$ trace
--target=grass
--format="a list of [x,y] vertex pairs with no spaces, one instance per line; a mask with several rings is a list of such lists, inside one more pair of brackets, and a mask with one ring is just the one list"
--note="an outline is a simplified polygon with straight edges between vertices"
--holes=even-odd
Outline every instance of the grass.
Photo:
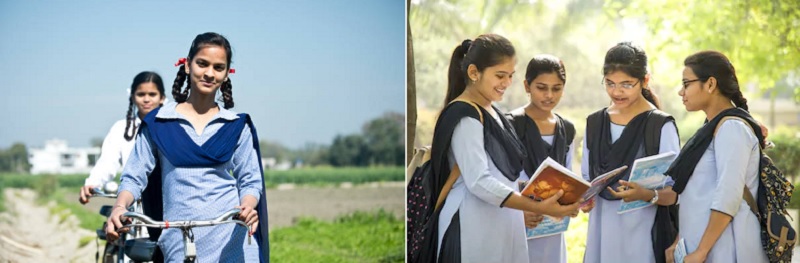
[[565,233],[565,241],[567,245],[567,259],[569,263],[578,263],[583,262],[583,259],[585,250],[586,236],[588,232],[588,214],[584,213],[580,213],[577,217],[570,220],[569,228]]
[[331,167],[311,168],[296,169],[283,171],[265,171],[265,181],[269,189],[281,184],[320,185],[337,185],[341,183],[348,182],[358,184],[374,182],[403,181],[405,176],[404,167],[396,166],[388,167],[357,167],[335,168]]
[[271,260],[275,262],[404,262],[404,221],[388,212],[381,210],[374,212],[356,212],[339,218],[332,222],[327,222],[308,218],[302,219],[294,226],[274,230],[270,232],[271,251]]

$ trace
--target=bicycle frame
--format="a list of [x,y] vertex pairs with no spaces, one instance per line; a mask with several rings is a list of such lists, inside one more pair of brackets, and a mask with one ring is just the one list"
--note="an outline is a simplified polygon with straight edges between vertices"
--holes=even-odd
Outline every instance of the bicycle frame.
[[[125,240],[145,237],[142,227],[136,227],[129,233],[120,233],[120,238],[115,242],[109,242],[110,245],[116,247],[117,254],[116,263],[128,263],[133,262],[125,253],[124,246],[119,242],[123,242]],[[96,187],[92,189],[93,194],[89,197],[101,197],[115,199],[117,198],[117,194],[112,192],[116,192],[116,184],[112,182],[108,182],[104,188]],[[141,200],[137,200],[129,209],[139,212],[143,211]],[[108,253],[108,248],[104,252],[104,258],[107,251]]]

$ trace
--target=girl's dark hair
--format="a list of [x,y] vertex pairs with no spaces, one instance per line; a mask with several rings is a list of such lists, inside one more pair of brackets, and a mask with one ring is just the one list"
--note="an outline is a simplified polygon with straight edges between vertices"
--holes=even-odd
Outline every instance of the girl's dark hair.
[[128,142],[134,137],[137,127],[135,123],[135,118],[137,118],[138,110],[135,104],[135,94],[141,84],[148,83],[154,83],[156,86],[162,98],[166,96],[163,82],[161,77],[156,72],[145,71],[136,75],[131,85],[129,99],[129,105],[126,117],[126,126],[124,132],[124,137]]
[[[647,55],[641,47],[630,42],[621,42],[609,49],[605,57],[603,69],[603,75],[607,75],[617,71],[621,71],[639,80],[640,84],[643,85],[645,77],[648,73],[647,64]],[[660,109],[660,105],[657,101],[656,95],[652,93],[649,89],[642,87],[642,94],[644,98],[655,106]]]
[[566,74],[565,67],[563,63],[558,57],[551,55],[545,54],[541,54],[533,57],[528,64],[526,70],[525,79],[529,84],[537,77],[542,74],[551,73],[556,73],[559,78],[562,82],[566,82]]
[[448,77],[448,88],[445,100],[445,106],[461,94],[466,89],[466,84],[469,79],[467,72],[468,67],[472,64],[476,66],[478,71],[482,72],[488,67],[494,66],[515,55],[515,50],[512,44],[505,38],[499,35],[493,34],[486,34],[478,36],[475,40],[464,40],[461,45],[457,46],[453,52],[449,68]]
[[747,100],[742,94],[733,65],[725,55],[717,51],[701,51],[686,58],[684,62],[685,66],[691,68],[695,75],[705,83],[710,77],[714,77],[717,82],[717,86],[722,95],[734,102],[735,106],[748,111]]
[[[180,66],[175,80],[173,86],[172,94],[177,103],[185,102],[188,97],[190,87],[190,81],[187,77],[185,70],[186,64],[189,64],[197,53],[203,48],[207,46],[217,46],[222,47],[226,50],[227,58],[227,66],[226,70],[229,70],[231,65],[232,51],[229,41],[223,36],[219,34],[211,32],[201,34],[197,35],[193,41],[185,64]],[[234,107],[234,102],[232,96],[232,85],[229,76],[226,81],[222,83],[220,90],[222,94],[222,99],[224,104],[224,108],[227,109]],[[181,92],[184,80],[186,83],[186,89]]]

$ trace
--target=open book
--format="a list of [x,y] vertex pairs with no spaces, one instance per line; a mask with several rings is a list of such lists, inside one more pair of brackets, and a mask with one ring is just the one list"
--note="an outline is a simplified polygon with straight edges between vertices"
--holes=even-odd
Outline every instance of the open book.
[[[664,187],[667,181],[667,176],[663,175],[677,156],[675,152],[669,152],[641,158],[634,161],[629,179],[630,182],[634,182],[647,189],[660,189]],[[638,200],[633,202],[622,202],[617,212],[619,214],[637,210],[653,205],[649,202]]]
[[628,167],[623,166],[608,172],[595,178],[592,182],[588,182],[568,169],[552,159],[548,157],[540,165],[534,173],[530,176],[531,178],[526,184],[521,194],[538,200],[548,198],[554,195],[560,190],[564,190],[564,195],[557,201],[563,205],[573,204],[583,198],[586,204],[609,185],[618,180],[617,176]]

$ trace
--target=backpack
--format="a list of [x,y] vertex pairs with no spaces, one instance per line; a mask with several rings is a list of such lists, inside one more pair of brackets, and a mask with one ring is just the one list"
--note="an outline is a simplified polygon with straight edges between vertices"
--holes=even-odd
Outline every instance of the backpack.
[[[794,186],[790,181],[786,179],[782,171],[776,167],[770,157],[764,153],[764,150],[759,142],[759,184],[757,190],[757,196],[753,197],[745,185],[743,192],[743,197],[752,211],[756,216],[760,224],[762,246],[770,262],[791,262],[794,246],[796,242],[796,232],[784,215],[788,215],[786,209],[791,199]],[[725,120],[733,118],[741,120],[753,129],[750,123],[741,118],[732,116],[726,116],[721,119],[715,130],[714,135]]]
[[[407,262],[435,262],[437,257],[437,237],[436,228],[438,224],[438,216],[442,205],[453,185],[460,175],[460,171],[457,163],[450,172],[444,185],[440,190],[433,180],[433,165],[431,161],[430,145],[416,150],[407,171],[414,170],[407,185],[406,226],[406,256]],[[478,112],[479,120],[483,124],[483,115],[476,103],[462,100],[455,100],[466,102],[473,106]],[[434,194],[438,192],[438,198],[434,199]]]

